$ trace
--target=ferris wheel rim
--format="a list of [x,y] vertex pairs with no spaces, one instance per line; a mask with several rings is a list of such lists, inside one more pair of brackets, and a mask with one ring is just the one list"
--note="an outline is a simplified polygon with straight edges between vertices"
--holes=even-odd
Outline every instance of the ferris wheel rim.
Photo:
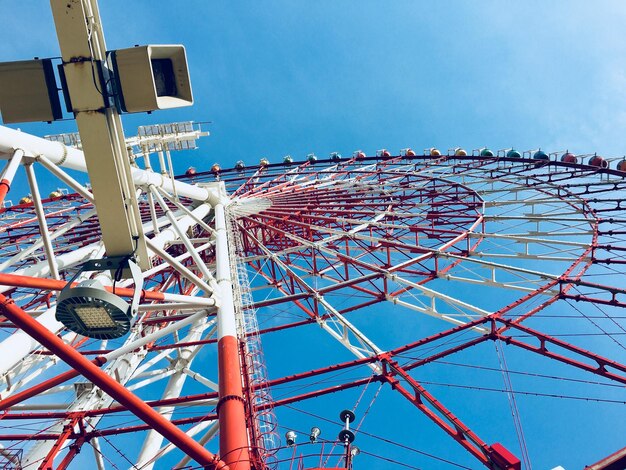
[[[585,276],[586,269],[577,273],[577,277],[561,280],[557,279],[564,274],[558,276],[554,276],[555,279],[549,281],[542,287],[544,291],[549,289],[548,285],[553,286],[565,284],[565,293],[570,290],[575,288],[578,284],[576,282]],[[385,352],[393,356],[409,350],[408,348],[409,344],[408,344],[385,350]],[[582,254],[581,254],[575,262],[570,266],[569,271],[574,270],[582,261],[587,256]],[[491,319],[487,320],[482,319],[482,320],[477,319],[475,325],[465,326],[459,326],[454,328],[467,329],[471,328],[474,326],[491,321]],[[305,164],[307,168],[312,168],[314,172],[316,168],[321,168],[324,162],[318,161],[315,165]],[[511,324],[512,321],[504,319],[500,323],[503,327],[514,328]],[[379,161],[389,164],[394,164],[402,160],[392,159]],[[595,244],[598,236],[597,223],[593,235],[593,242],[590,244]],[[354,361],[360,361],[364,362],[376,360],[371,358],[364,358],[362,359],[357,359]],[[533,165],[536,163],[531,161],[525,162],[518,159],[516,161],[524,164]],[[581,171],[589,171],[588,166],[579,165]],[[280,169],[289,167],[289,165],[284,165],[278,164],[275,168]],[[152,403],[156,406],[166,404],[169,402],[157,402]],[[492,162],[495,160],[476,159],[479,161],[483,162],[487,161]],[[587,268],[591,265],[591,261],[587,260]],[[588,206],[590,204],[585,200],[583,204]],[[268,167],[258,168],[257,170],[264,170]],[[201,173],[195,176],[200,178],[203,174]],[[560,165],[570,168],[573,167],[566,165]],[[541,339],[541,336],[534,336],[537,338]],[[24,280],[25,285],[27,285],[27,280]],[[566,187],[565,192],[570,191]],[[185,422],[192,422],[192,420],[188,420]],[[272,169],[271,164],[268,169]],[[525,333],[529,333],[528,328]],[[209,399],[208,394],[205,398]],[[348,160],[345,164],[349,164]],[[225,176],[228,172],[224,172]],[[590,208],[590,213],[593,211]],[[343,163],[338,167],[339,169]],[[262,171],[258,174],[261,175]],[[464,160],[470,160],[469,158]],[[501,158],[499,161],[503,161]],[[541,288],[537,288],[538,291]],[[315,320],[311,320],[312,323]]]

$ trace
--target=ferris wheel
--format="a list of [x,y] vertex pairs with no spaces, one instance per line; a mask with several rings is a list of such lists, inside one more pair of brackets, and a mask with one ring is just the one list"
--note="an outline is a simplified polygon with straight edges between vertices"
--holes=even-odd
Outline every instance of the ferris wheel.
[[[559,450],[579,446],[582,458],[600,459],[617,450],[624,430],[625,329],[623,273],[626,227],[623,202],[624,174],[599,157],[479,149],[473,152],[404,149],[397,156],[384,149],[369,157],[361,150],[346,158],[336,153],[325,159],[310,155],[301,162],[287,156],[282,163],[238,164],[233,168],[190,169],[175,181],[136,178],[137,198],[152,265],[137,279],[121,279],[114,270],[84,262],[105,257],[93,196],[62,167],[79,167],[80,154],[62,144],[32,140],[43,150],[37,158],[12,157],[4,170],[5,187],[21,162],[30,180],[31,195],[0,210],[0,286],[3,316],[0,361],[2,368],[1,462],[13,468],[226,468],[438,468],[545,468],[563,463],[589,464]],[[242,396],[218,394],[225,377],[216,367],[221,345],[215,307],[225,300],[210,294],[227,276],[232,289]],[[102,303],[82,306],[84,332],[69,329],[54,316],[59,304],[72,295],[70,282],[90,281]],[[128,334],[97,334],[112,326],[88,310],[107,303],[106,292],[135,306]],[[222,441],[229,403],[243,403],[245,448]],[[67,189],[39,195],[36,173],[48,171]],[[148,405],[186,437],[180,438],[141,411],[129,395]],[[65,344],[42,343],[29,332],[33,323]],[[187,439],[210,451],[212,463],[203,462]],[[226,262],[217,246],[220,230],[229,242]],[[224,196],[219,204],[206,202],[212,189]],[[103,375],[127,390],[120,393]],[[73,368],[65,362],[79,355]]]

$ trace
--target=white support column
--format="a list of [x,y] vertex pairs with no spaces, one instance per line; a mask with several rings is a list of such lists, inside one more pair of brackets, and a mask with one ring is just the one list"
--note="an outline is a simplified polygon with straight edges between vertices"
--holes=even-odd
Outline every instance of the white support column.
[[62,57],[62,67],[77,126],[79,131],[91,184],[96,201],[102,239],[108,256],[120,256],[134,254],[138,264],[144,269],[149,269],[149,260],[133,181],[120,116],[106,94],[107,80],[95,71],[96,66],[106,60],[106,47],[101,20],[97,4],[95,0],[73,1],[63,1],[51,0],[51,7]]
[[21,162],[24,155],[24,151],[20,149],[16,149],[12,154],[0,177],[0,207],[4,201],[4,199],[9,190],[18,167]]
[[55,279],[59,281],[60,277],[54,251],[52,245],[45,214],[43,207],[34,169],[31,163],[27,163],[25,167],[29,184],[38,221],[39,229],[41,235],[44,248],[51,275]]
[[[187,377],[183,370],[193,360],[193,353],[199,348],[195,347],[187,347],[180,349],[177,361],[170,366],[176,369],[174,373],[170,378],[161,397],[162,400],[178,397],[181,392]],[[161,446],[163,441],[163,436],[154,430],[150,430],[147,434],[137,460],[136,466],[144,470],[150,470],[154,467],[155,457]],[[196,321],[185,339],[186,342],[192,342],[200,339],[204,330],[201,326],[205,323],[206,317]],[[170,420],[175,410],[175,406],[163,406],[157,410],[161,415]]]
[[105,470],[104,460],[98,438],[94,437],[89,441],[93,448],[95,461],[96,462],[97,470]]

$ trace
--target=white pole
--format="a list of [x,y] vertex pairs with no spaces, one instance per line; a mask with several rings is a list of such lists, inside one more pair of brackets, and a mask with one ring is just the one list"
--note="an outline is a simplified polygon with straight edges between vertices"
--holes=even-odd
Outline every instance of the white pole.
[[54,251],[52,245],[51,240],[38,186],[35,173],[31,163],[27,163],[25,167],[26,172],[32,196],[33,202],[39,225],[39,229],[42,239],[45,253],[51,275],[56,280],[60,279],[58,268]]
[[3,202],[5,197],[9,190],[18,167],[22,160],[24,153],[22,150],[15,150],[12,154],[0,177],[0,204]]
[[[187,376],[179,367],[179,365],[187,366],[190,365],[193,359],[193,353],[199,349],[197,347],[187,347],[180,349],[177,361],[169,366],[176,371],[169,380],[162,395],[161,399],[165,400],[179,396],[185,383]],[[151,470],[154,466],[154,457],[160,449],[163,440],[163,436],[154,430],[150,430],[147,434],[137,460],[137,466],[143,470]],[[200,318],[195,322],[185,340],[186,341],[196,341],[200,339],[204,330],[201,325],[206,321],[206,318]],[[174,411],[175,407],[171,406],[158,407],[158,412],[167,419],[171,419]]]

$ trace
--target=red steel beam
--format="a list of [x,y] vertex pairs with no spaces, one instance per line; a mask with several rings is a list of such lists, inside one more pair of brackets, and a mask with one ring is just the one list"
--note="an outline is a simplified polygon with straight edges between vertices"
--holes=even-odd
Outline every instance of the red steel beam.
[[[11,274],[0,273],[0,285],[10,286],[59,291],[63,289],[68,283],[64,281],[51,279],[41,278]],[[114,289],[110,286],[104,286],[107,291],[123,297],[132,297],[134,294],[134,289],[118,287]],[[165,300],[164,294],[160,292],[142,290],[141,300]],[[78,283],[72,283],[73,286]]]
[[[507,344],[511,344],[547,357],[604,377],[626,384],[626,375],[619,375],[606,369],[607,366],[626,374],[626,365],[617,362],[558,339],[519,324],[515,324],[513,321],[501,318],[495,320],[506,325],[492,334],[495,339],[499,339]],[[502,335],[501,331],[509,328],[513,328],[529,335],[539,340],[539,346],[534,346],[523,342],[508,336]],[[551,344],[596,362],[596,366],[585,363],[548,350],[547,344]]]
[[585,470],[623,470],[626,466],[626,447],[623,448],[594,464],[585,467]]
[[[392,389],[397,391],[463,447],[486,467],[507,470],[521,470],[521,462],[509,452],[500,444],[490,446],[483,441],[468,427],[439,401],[407,373],[397,362],[388,359],[384,361],[385,367],[381,378],[391,385]],[[403,387],[397,377],[400,377],[411,388],[412,392]],[[426,401],[430,406],[426,406]]]
[[61,449],[63,445],[70,437],[74,433],[73,429],[80,418],[75,416],[65,424],[63,430],[54,444],[46,456],[40,464],[37,470],[53,470],[53,463],[54,459]]
[[7,194],[10,189],[11,183],[8,179],[2,179],[0,182],[0,207],[2,204]]
[[66,345],[61,339],[49,331],[15,304],[12,300],[0,294],[0,308],[6,317],[45,347],[54,353],[71,367],[75,369],[101,389],[124,406],[197,462],[211,469],[220,470],[225,470],[229,468],[218,456],[211,453],[135,395],[70,346]]

